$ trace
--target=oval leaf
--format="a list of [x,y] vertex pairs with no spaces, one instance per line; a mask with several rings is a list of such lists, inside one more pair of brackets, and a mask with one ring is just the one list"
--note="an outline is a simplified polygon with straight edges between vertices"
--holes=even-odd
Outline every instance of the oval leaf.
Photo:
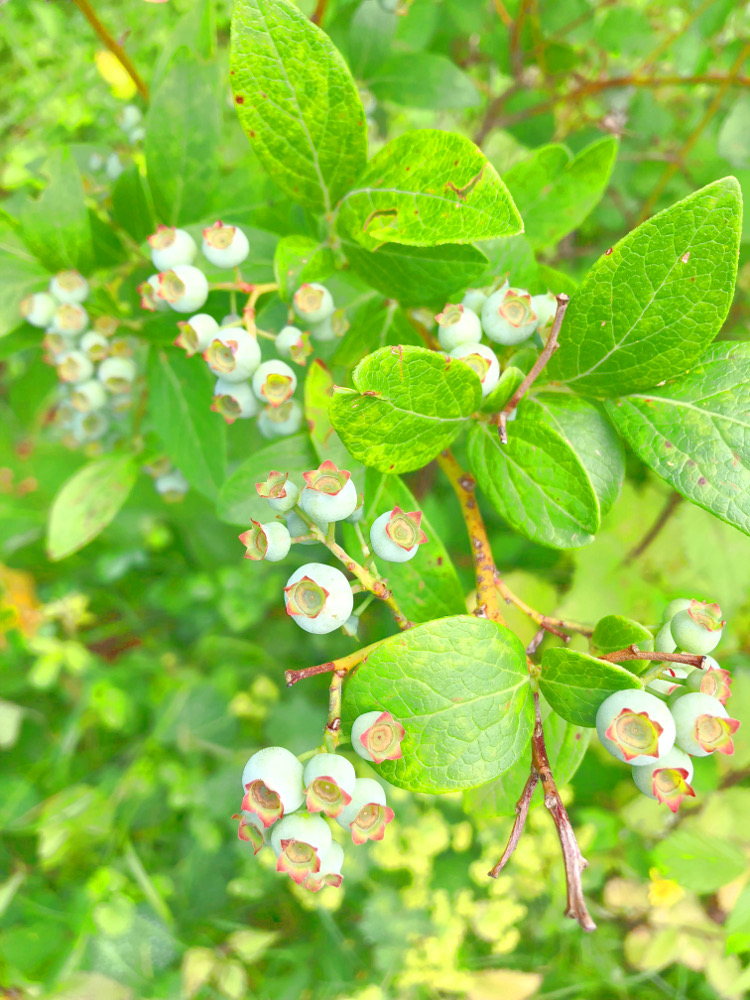
[[587,727],[594,727],[596,723],[596,714],[603,701],[616,691],[624,689],[643,689],[643,684],[634,674],[622,666],[597,658],[585,653],[561,647],[545,649],[542,659],[542,670],[539,679],[540,689],[555,712],[568,722]]
[[273,265],[275,278],[279,286],[278,295],[285,301],[289,301],[300,284],[304,282],[321,282],[335,271],[335,263],[332,251],[328,245],[312,238],[302,235],[293,235],[282,238],[276,246]]

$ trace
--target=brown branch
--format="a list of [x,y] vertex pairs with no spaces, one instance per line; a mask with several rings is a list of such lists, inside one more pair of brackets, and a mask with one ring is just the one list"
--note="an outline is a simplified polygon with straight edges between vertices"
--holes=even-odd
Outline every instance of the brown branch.
[[515,820],[506,846],[502,856],[495,866],[487,873],[490,877],[497,878],[507,863],[517,846],[523,831],[528,814],[532,797],[539,780],[539,776],[533,765],[521,795],[515,807]]
[[285,680],[288,687],[293,687],[298,681],[320,674],[334,672],[340,672],[344,675],[361,662],[385,640],[380,640],[376,642],[339,659],[300,669],[290,669],[285,671]]
[[316,25],[320,25],[325,14],[328,3],[328,0],[318,0],[315,9],[309,19]]
[[438,464],[449,480],[459,502],[470,540],[477,584],[477,607],[473,614],[503,623],[495,581],[496,569],[482,515],[476,501],[475,492],[476,482],[470,474],[463,471],[450,450],[445,449],[438,457]]
[[564,293],[557,296],[557,308],[552,328],[543,349],[531,370],[510,398],[503,409],[496,417],[500,439],[503,444],[507,443],[507,426],[508,418],[526,393],[545,367],[552,355],[558,349],[558,337],[570,298]]
[[76,5],[105,46],[109,49],[121,64],[135,84],[139,92],[146,102],[150,99],[148,87],[136,69],[132,61],[125,51],[99,19],[92,5],[86,0],[72,0]]
[[493,0],[494,7],[497,14],[505,26],[508,28],[512,27],[513,23],[513,19],[507,10],[502,0]]
[[495,586],[507,604],[513,604],[543,629],[550,632],[567,641],[569,637],[563,632],[573,632],[588,636],[593,635],[593,627],[588,626],[565,619],[548,616],[538,611],[527,604],[510,589],[496,570],[495,575]]
[[626,553],[621,562],[622,567],[629,564],[644,554],[658,536],[669,521],[684,498],[674,491],[668,499],[662,510],[650,528],[638,543]]
[[597,658],[610,662],[618,662],[638,660],[645,660],[665,662],[682,663],[698,668],[702,668],[705,657],[699,654],[677,653],[669,653],[640,650],[636,644],[632,644],[625,649],[605,654],[600,654]]

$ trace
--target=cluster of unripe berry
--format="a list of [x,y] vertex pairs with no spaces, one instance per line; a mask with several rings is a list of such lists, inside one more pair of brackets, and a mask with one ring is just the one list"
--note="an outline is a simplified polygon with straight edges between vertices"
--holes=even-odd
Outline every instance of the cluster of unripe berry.
[[111,316],[102,316],[91,322],[84,304],[89,295],[89,282],[74,269],[57,273],[51,280],[48,291],[35,293],[24,299],[20,307],[22,316],[33,326],[46,330],[43,344],[46,360],[55,366],[61,384],[53,420],[55,428],[61,433],[63,442],[70,447],[86,446],[90,452],[101,450],[103,440],[109,436],[111,444],[123,434],[117,423],[132,406],[132,388],[138,373],[133,338],[116,336],[119,323]]
[[732,738],[740,723],[729,717],[725,704],[730,695],[730,676],[710,654],[720,641],[724,624],[719,606],[688,599],[676,599],[667,606],[662,626],[655,637],[655,652],[673,653],[678,650],[703,657],[701,667],[684,665],[665,667],[661,678],[646,684],[653,691],[621,690],[607,698],[597,711],[596,728],[602,744],[616,759],[632,764],[635,784],[646,795],[666,804],[675,813],[684,798],[695,794],[690,784],[694,771],[691,757],[703,757],[717,752],[729,755],[734,751]]
[[537,332],[542,336],[550,330],[557,307],[556,297],[551,293],[532,296],[524,289],[510,287],[506,280],[500,287],[488,294],[479,289],[469,289],[460,304],[447,303],[442,312],[435,317],[438,326],[437,337],[441,347],[450,357],[462,360],[474,370],[481,380],[483,397],[489,395],[497,385],[501,372],[497,356],[491,348],[481,343],[483,334],[494,343],[505,346],[517,346],[528,340]]
[[[287,872],[295,882],[314,892],[326,886],[341,887],[344,848],[334,839],[327,819],[335,820],[339,827],[350,833],[354,844],[360,845],[370,840],[381,840],[395,813],[386,805],[386,794],[380,783],[370,777],[358,778],[353,765],[346,757],[336,753],[317,753],[304,764],[284,747],[268,747],[252,755],[244,767],[242,778],[243,796],[240,812],[232,818],[239,820],[238,837],[251,843],[255,854],[268,845],[276,855],[277,872]],[[351,735],[353,749],[363,759],[377,763],[402,757],[401,742],[405,735],[404,727],[387,712],[373,711],[360,716],[354,722]]]
[[[311,524],[328,537],[329,528],[341,520],[356,524],[362,518],[363,506],[349,472],[338,468],[332,461],[326,460],[316,469],[304,473],[305,486],[301,489],[290,481],[287,473],[271,471],[266,481],[255,484],[259,496],[265,499],[273,512],[286,519],[266,522],[252,521],[250,528],[238,537],[245,547],[245,558],[275,562],[284,558],[295,540],[300,539],[302,544],[314,544],[316,540],[308,538]],[[357,627],[356,615],[352,621],[353,597],[350,582],[340,570],[322,563],[312,562],[299,567],[290,577],[285,588],[286,611],[301,628],[310,633],[325,634],[343,626]],[[390,562],[410,561],[427,538],[420,526],[421,511],[405,512],[397,506],[377,517],[370,528],[370,546],[377,557]]]

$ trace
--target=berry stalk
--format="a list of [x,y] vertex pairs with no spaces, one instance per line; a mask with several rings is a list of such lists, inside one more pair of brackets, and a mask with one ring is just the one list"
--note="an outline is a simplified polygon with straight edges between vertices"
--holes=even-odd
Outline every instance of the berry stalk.
[[132,61],[125,51],[99,19],[92,5],[86,0],[72,0],[76,5],[105,46],[109,49],[121,64],[135,84],[139,92],[145,101],[149,101],[149,91],[147,86],[136,69]]

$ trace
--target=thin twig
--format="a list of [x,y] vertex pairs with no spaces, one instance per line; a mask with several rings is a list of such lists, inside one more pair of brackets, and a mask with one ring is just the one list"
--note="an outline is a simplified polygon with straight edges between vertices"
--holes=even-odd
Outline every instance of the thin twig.
[[552,328],[543,349],[531,370],[510,398],[503,409],[496,417],[500,439],[503,444],[507,443],[507,423],[508,419],[518,404],[545,367],[553,353],[557,350],[559,332],[570,300],[568,296],[564,293],[557,296],[557,308]]
[[682,663],[698,668],[702,668],[705,657],[698,654],[657,652],[640,650],[636,644],[631,644],[628,648],[605,654],[600,654],[597,658],[610,662],[620,662],[638,660],[645,660],[665,662]]
[[539,781],[539,775],[533,766],[515,809],[515,820],[506,846],[502,856],[495,866],[487,873],[490,877],[497,878],[507,863],[517,846],[523,831],[528,814],[532,797]]
[[324,733],[324,746],[328,752],[334,753],[340,740],[342,700],[342,686],[347,670],[336,670],[331,680],[329,691],[329,711]]
[[578,633],[588,637],[593,634],[593,627],[565,619],[548,616],[536,610],[527,604],[510,589],[496,569],[495,576],[495,585],[506,603],[513,604],[543,629],[567,640],[569,637],[561,633],[561,631]]
[[513,25],[513,20],[506,8],[503,0],[493,0],[494,7],[497,14],[505,26],[509,28]]
[[669,521],[684,498],[674,491],[670,496],[659,515],[646,533],[638,543],[626,553],[621,562],[622,566],[628,565],[645,553],[658,536]]
[[89,23],[99,38],[118,60],[131,78],[145,101],[149,101],[149,92],[148,87],[136,69],[132,61],[125,51],[99,19],[92,5],[86,0],[72,0]]
[[328,3],[328,0],[318,0],[315,9],[309,19],[315,24],[320,25],[325,14]]
[[380,640],[375,643],[362,648],[344,657],[317,665],[299,669],[290,669],[285,671],[285,680],[288,687],[294,686],[297,682],[315,675],[332,672],[340,672],[347,673],[361,662],[385,640]]

